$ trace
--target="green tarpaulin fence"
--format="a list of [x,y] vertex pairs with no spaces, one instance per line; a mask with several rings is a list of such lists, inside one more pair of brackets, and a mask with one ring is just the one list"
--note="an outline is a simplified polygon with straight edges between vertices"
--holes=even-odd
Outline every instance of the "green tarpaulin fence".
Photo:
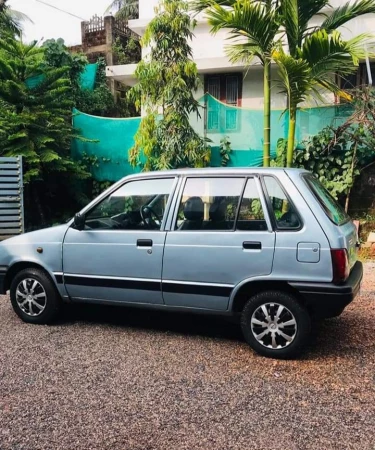
[[[93,90],[95,84],[98,67],[96,63],[92,64],[87,64],[85,68],[80,77],[80,85],[82,89]],[[44,78],[44,75],[37,75],[27,79],[25,82],[26,86],[30,89],[35,88],[38,84],[42,82]]]
[[[207,94],[201,99],[202,107],[201,118],[191,117],[191,124],[201,136],[205,135],[212,140],[212,153],[211,166],[220,166],[221,161],[219,151],[220,140],[226,135],[229,139],[233,150],[228,166],[236,167],[247,166],[260,166],[262,162],[263,132],[263,111],[229,106]],[[138,170],[131,167],[128,162],[128,153],[134,142],[134,136],[140,124],[140,118],[112,119],[92,116],[75,111],[74,126],[79,129],[84,137],[99,140],[99,143],[86,143],[78,141],[73,142],[73,156],[78,159],[82,158],[83,154],[94,155],[109,161],[100,163],[98,167],[93,169],[93,175],[99,181],[109,180],[114,181]],[[347,106],[336,106],[331,106],[302,109],[298,112],[297,123],[297,142],[301,142],[309,136],[316,134],[325,127],[331,125],[336,126],[343,122],[350,111]],[[271,114],[272,133],[271,138],[271,151],[275,152],[278,139],[287,136],[288,121],[287,114],[283,114],[283,110],[274,110]]]
[[82,89],[93,90],[95,85],[96,78],[98,69],[98,64],[94,63],[96,64],[88,64],[85,68],[85,69],[81,75],[80,80],[80,85]]

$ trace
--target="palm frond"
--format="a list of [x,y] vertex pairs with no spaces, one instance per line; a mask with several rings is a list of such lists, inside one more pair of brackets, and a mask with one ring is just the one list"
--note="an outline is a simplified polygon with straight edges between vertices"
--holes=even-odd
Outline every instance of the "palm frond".
[[126,20],[138,18],[139,12],[139,0],[114,0],[108,7],[105,12],[105,14],[109,14],[114,10],[116,17]]
[[334,10],[322,23],[321,28],[325,30],[330,31],[334,30],[345,24],[349,21],[355,18],[360,17],[366,14],[375,13],[375,0],[356,0],[354,3],[350,1],[339,7]]
[[[220,6],[227,7],[234,7],[238,0],[190,0],[189,2],[189,6],[190,10],[198,12],[198,13],[207,10],[215,5],[215,4]],[[264,3],[264,1],[259,0],[260,3]]]
[[299,25],[298,4],[298,0],[283,0],[281,8],[282,10],[283,23],[288,42],[289,50],[292,56],[296,57],[299,44],[299,32],[300,28]]
[[304,43],[301,50],[301,57],[308,62],[311,68],[311,74],[316,79],[326,79],[337,73],[343,76],[350,74],[356,71],[359,61],[365,57],[365,50],[364,45],[370,37],[366,34],[360,35],[348,41],[343,40],[341,34],[337,31],[329,33],[323,29],[314,33],[307,38]]
[[290,55],[285,53],[283,49],[280,46],[273,54],[273,58],[277,65],[279,78],[278,85],[280,89],[280,92],[286,95],[289,101],[289,106],[296,107],[300,103],[304,102],[310,95],[315,81],[311,77],[311,70],[307,61],[300,58],[297,59]]
[[[250,2],[247,0],[238,0],[232,9],[228,9],[221,6],[216,3],[206,12],[209,24],[212,26],[212,32],[215,33],[222,29],[229,29],[229,39],[235,40],[242,45],[246,40],[248,52],[252,47],[257,53],[260,49],[264,55],[271,52],[275,38],[279,30],[279,16],[277,11],[273,9],[269,10],[265,5],[260,2]],[[240,54],[243,53],[243,47],[239,45]]]

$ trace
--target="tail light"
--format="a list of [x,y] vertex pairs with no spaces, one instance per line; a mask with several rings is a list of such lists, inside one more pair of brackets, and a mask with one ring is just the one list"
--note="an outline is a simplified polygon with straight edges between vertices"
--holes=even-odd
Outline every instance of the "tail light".
[[350,268],[349,263],[347,249],[331,249],[332,262],[333,274],[333,283],[338,284],[345,282],[349,276],[350,272]]

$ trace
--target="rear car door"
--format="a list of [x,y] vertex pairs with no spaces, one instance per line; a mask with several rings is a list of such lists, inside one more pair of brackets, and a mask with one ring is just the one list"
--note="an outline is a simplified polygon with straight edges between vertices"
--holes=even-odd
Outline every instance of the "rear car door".
[[64,282],[69,295],[73,299],[95,301],[113,301],[117,302],[162,304],[161,279],[163,250],[166,234],[163,230],[166,213],[175,184],[175,177],[139,179],[129,181],[110,194],[86,213],[85,228],[80,231],[71,226],[66,234],[63,246],[63,270]]
[[162,286],[164,302],[168,305],[217,310],[226,310],[233,287],[245,279],[270,274],[272,269],[275,239],[267,213],[258,178],[254,177],[247,178],[243,176],[223,177],[187,177],[183,185],[174,217],[171,224],[171,230],[167,232],[163,263]]

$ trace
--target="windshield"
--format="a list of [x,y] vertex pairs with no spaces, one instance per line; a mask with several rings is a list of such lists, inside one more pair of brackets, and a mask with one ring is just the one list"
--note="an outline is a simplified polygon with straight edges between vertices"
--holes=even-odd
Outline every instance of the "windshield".
[[349,221],[351,219],[348,215],[338,202],[334,199],[328,191],[327,191],[319,180],[313,176],[309,174],[310,175],[303,175],[303,177],[313,193],[323,208],[325,212],[332,222],[333,222],[337,225],[341,225]]

